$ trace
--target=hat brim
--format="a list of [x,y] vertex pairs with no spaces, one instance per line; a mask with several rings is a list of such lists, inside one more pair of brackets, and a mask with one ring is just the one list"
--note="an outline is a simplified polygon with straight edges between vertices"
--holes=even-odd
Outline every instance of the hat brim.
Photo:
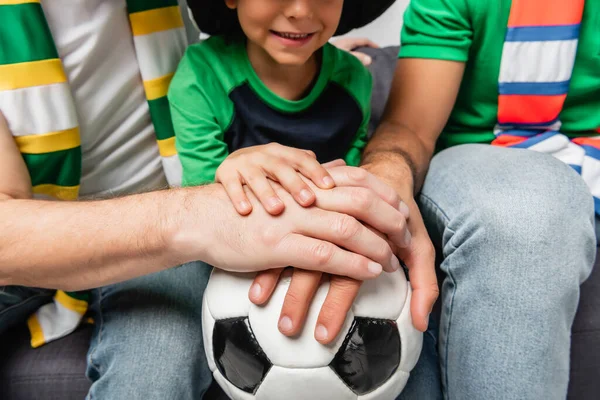
[[[188,0],[187,2],[193,18],[197,26],[201,32],[211,35],[218,35],[234,33],[239,30],[239,23],[237,17],[237,12],[228,8],[225,4],[225,0]],[[344,5],[342,14],[338,28],[335,35],[341,35],[353,30],[361,27],[373,21],[386,11],[396,0],[344,0]]]

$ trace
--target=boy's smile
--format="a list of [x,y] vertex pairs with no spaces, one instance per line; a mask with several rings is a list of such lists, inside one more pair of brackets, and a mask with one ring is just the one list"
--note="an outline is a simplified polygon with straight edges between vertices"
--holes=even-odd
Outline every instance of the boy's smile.
[[315,32],[309,33],[282,32],[270,30],[273,35],[277,37],[284,46],[295,47],[301,47],[307,44],[314,38],[316,34]]
[[304,66],[322,46],[334,35],[340,22],[344,1],[340,0],[225,0],[227,6],[232,9],[237,9],[238,18],[243,31],[248,40],[248,52],[251,59],[256,60],[255,56],[261,53],[280,65],[295,66]]

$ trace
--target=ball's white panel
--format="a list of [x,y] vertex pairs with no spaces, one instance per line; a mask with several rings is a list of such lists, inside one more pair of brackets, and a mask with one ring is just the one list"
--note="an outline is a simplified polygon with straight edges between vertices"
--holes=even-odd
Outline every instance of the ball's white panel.
[[223,390],[228,397],[232,400],[255,400],[256,398],[254,395],[243,391],[234,386],[225,379],[221,373],[218,370],[213,373],[215,379],[219,385]]
[[291,278],[284,276],[275,290],[271,299],[266,306],[260,307],[251,304],[249,315],[249,321],[256,338],[267,356],[274,365],[290,368],[314,368],[327,366],[333,359],[337,351],[340,347],[349,329],[354,316],[349,312],[340,334],[332,344],[327,346],[322,345],[315,340],[314,333],[318,316],[327,294],[329,287],[329,282],[324,282],[319,288],[311,304],[304,327],[300,334],[293,338],[289,338],[280,333],[278,329],[278,323],[283,303]]
[[211,314],[206,301],[204,299],[202,306],[202,320],[203,340],[205,352],[210,370],[214,372],[216,369],[216,365],[214,360],[214,356],[212,343],[215,321]]
[[212,315],[215,320],[248,316],[249,307],[251,303],[248,297],[249,290],[254,278],[255,274],[243,274],[226,272],[215,268],[212,273],[207,287],[205,293],[205,299],[208,303],[208,307]]
[[374,391],[370,393],[360,396],[358,396],[358,400],[395,400],[402,391],[406,385],[409,377],[408,373],[398,369],[391,378],[380,387]]
[[401,360],[399,369],[406,372],[410,372],[415,366],[419,358],[421,352],[423,340],[423,334],[415,328],[412,322],[410,310],[410,303],[412,295],[412,291],[409,286],[407,289],[406,304],[397,322],[400,333],[401,343]]
[[357,400],[357,395],[353,393],[337,375],[328,367],[305,369],[290,369],[273,366],[260,386],[256,394],[256,400],[303,400],[307,399],[314,400]]
[[400,270],[392,273],[384,273],[375,279],[365,281],[362,286],[352,308],[353,313],[357,317],[364,317],[396,320],[400,315],[406,301],[406,296],[408,284],[404,272]]

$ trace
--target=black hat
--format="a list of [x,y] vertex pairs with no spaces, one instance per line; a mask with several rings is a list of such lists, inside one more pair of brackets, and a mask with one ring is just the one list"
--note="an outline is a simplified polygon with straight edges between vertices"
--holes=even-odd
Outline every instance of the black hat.
[[[227,34],[237,32],[240,28],[236,10],[232,10],[227,7],[224,0],[188,0],[187,2],[197,26],[201,32],[211,35]],[[344,0],[343,10],[339,26],[335,35],[340,35],[370,23],[386,11],[396,0]]]

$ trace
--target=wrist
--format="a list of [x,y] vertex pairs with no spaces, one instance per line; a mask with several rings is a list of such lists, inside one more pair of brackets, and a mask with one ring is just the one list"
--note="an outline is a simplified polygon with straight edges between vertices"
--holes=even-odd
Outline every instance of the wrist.
[[414,178],[412,170],[402,157],[392,152],[387,153],[382,153],[377,156],[365,161],[361,166],[394,189],[402,199],[407,200],[414,196]]
[[228,201],[226,195],[220,185],[215,184],[206,186],[173,190],[165,208],[164,228],[165,240],[167,244],[167,253],[173,265],[178,265],[193,261],[207,261],[211,259],[210,252],[217,227],[216,219],[219,209],[219,204]]

